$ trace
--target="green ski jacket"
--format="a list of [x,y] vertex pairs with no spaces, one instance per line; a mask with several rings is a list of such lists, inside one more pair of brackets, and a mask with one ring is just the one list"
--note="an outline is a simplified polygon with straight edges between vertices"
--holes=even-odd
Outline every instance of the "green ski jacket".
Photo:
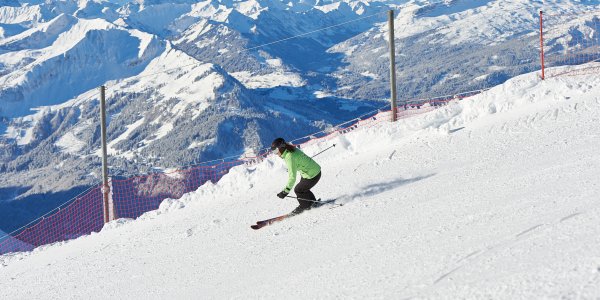
[[312,179],[320,173],[321,169],[320,165],[318,164],[311,158],[298,149],[295,149],[295,151],[291,152],[287,150],[282,154],[282,158],[285,160],[288,170],[288,181],[286,187],[284,188],[284,192],[289,193],[295,184],[296,182],[296,177],[298,170],[300,173],[302,178],[308,179]]

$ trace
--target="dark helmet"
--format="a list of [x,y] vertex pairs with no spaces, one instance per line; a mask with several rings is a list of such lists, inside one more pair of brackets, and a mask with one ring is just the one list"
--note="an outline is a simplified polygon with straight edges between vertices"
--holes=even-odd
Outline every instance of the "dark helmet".
[[274,139],[271,145],[271,150],[279,149],[281,148],[285,148],[286,144],[285,140],[283,138],[279,137],[279,138]]

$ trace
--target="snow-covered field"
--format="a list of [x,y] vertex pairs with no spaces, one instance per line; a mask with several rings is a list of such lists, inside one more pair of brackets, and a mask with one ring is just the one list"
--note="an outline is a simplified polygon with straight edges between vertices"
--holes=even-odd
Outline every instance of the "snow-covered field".
[[338,146],[316,157],[323,167],[323,178],[313,191],[324,199],[336,198],[347,204],[334,209],[323,207],[254,232],[249,226],[256,221],[288,212],[296,206],[293,200],[281,200],[274,195],[285,185],[286,173],[282,160],[276,156],[253,168],[238,167],[216,184],[204,186],[178,200],[165,201],[159,210],[148,213],[136,221],[116,220],[99,233],[22,254],[5,255],[0,258],[0,299],[152,299],[359,298],[398,299],[598,299],[600,295],[600,146],[600,78],[596,75],[568,76],[540,81],[536,73],[517,77],[481,95],[449,105],[427,114],[361,130],[303,149],[311,155],[335,142]]

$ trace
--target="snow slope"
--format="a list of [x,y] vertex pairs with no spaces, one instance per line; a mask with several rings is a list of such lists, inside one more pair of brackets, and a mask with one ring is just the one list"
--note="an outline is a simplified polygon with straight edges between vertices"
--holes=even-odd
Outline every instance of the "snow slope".
[[208,184],[178,200],[166,200],[157,211],[147,213],[136,221],[118,220],[106,225],[102,232],[64,243],[40,248],[32,252],[1,256],[0,297],[4,299],[121,298],[143,299],[252,298],[374,298],[397,299],[411,298],[436,299],[597,299],[600,289],[600,206],[598,202],[600,167],[600,78],[595,75],[570,76],[540,81],[537,74],[526,74],[484,93],[423,115],[361,130],[303,149],[311,155],[333,143],[339,146],[317,157],[323,168],[322,181],[313,189],[319,197],[340,199],[346,205],[334,209],[320,208],[255,232],[248,227],[255,221],[290,211],[296,204],[274,197],[287,181],[283,161],[275,156],[253,168],[238,167],[216,184]]

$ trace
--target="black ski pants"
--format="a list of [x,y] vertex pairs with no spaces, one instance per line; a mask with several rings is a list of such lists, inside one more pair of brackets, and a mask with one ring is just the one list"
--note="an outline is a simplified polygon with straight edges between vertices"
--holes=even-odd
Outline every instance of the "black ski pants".
[[[313,178],[309,179],[301,178],[300,182],[296,186],[294,189],[295,194],[299,198],[311,200],[316,200],[315,195],[309,190],[317,184],[321,176],[321,172]],[[301,208],[307,208],[311,206],[314,202],[309,201],[305,201],[298,199]]]

